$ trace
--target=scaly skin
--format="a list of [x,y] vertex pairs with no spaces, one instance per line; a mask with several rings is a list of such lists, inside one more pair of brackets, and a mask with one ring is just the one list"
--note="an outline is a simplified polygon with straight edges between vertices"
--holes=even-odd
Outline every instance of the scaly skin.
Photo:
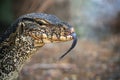
[[[55,16],[41,13],[30,13],[32,14],[27,14],[20,17],[12,24],[0,39],[0,80],[13,80],[17,79],[19,73],[22,67],[25,63],[32,55],[33,54],[35,54],[38,49],[47,43],[55,42],[59,42],[68,41],[74,39],[76,36],[71,35],[74,33],[75,35],[73,28],[68,24],[64,22],[63,22],[56,17]],[[74,47],[73,45],[72,49]]]

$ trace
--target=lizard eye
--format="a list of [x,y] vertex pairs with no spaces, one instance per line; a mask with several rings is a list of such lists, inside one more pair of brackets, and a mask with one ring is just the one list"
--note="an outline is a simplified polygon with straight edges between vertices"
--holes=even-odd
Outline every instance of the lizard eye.
[[38,18],[35,18],[35,21],[41,25],[45,24],[49,24],[50,23],[46,21],[46,20]]
[[45,20],[37,18],[26,18],[26,17],[21,20],[23,21],[28,21],[35,22],[40,25],[44,25],[49,23]]
[[40,21],[37,21],[37,22],[39,25],[43,25],[44,23]]

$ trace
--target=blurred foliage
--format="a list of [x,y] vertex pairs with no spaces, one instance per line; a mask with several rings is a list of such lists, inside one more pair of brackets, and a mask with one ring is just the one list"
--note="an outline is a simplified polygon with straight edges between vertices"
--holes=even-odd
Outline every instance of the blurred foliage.
[[0,3],[0,22],[9,23],[11,23],[13,21],[13,17],[12,6],[12,0],[1,0]]
[[[120,29],[119,28],[119,20],[118,15],[120,12],[120,4],[119,6],[120,0],[75,0],[77,1],[71,0],[71,8],[72,20],[71,18],[73,25],[75,25],[77,28],[76,32],[77,30],[78,35],[80,35],[80,38],[89,39],[89,40],[93,40],[97,41],[106,39],[107,37],[111,36],[112,33],[115,32],[119,33]],[[117,19],[114,18],[118,17],[117,18]]]
[[0,0],[0,36],[2,34],[13,21],[13,7],[12,6],[13,0]]

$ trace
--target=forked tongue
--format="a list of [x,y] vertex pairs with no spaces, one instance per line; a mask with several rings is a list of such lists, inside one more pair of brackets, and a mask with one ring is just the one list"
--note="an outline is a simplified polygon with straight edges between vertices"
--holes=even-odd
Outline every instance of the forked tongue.
[[66,53],[65,53],[58,59],[61,59],[73,49],[76,45],[77,41],[77,37],[76,33],[73,32],[71,35],[73,38],[73,42],[71,46]]

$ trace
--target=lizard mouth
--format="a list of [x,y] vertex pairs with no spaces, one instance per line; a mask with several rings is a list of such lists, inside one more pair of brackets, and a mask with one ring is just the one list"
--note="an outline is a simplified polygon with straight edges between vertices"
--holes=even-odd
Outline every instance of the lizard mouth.
[[68,50],[69,51],[67,51],[58,59],[61,59],[66,55],[76,46],[77,42],[77,36],[75,32],[74,31],[71,35],[73,38],[73,42],[71,46]]

